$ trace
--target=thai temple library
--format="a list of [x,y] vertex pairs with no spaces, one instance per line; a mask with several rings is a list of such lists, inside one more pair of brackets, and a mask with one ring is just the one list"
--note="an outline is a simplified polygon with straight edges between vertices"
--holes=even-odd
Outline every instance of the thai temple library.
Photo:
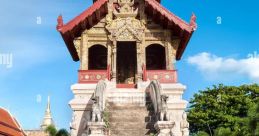
[[67,23],[64,23],[61,14],[58,18],[57,30],[59,31],[70,53],[73,60],[80,63],[80,67],[78,71],[78,82],[71,86],[74,97],[69,103],[73,113],[70,126],[72,136],[104,136],[108,135],[115,136],[139,136],[155,134],[162,136],[189,136],[189,125],[185,111],[188,102],[182,99],[182,96],[186,87],[177,81],[177,71],[175,65],[181,58],[193,33],[197,29],[196,17],[193,13],[188,23],[183,20],[171,12],[161,5],[161,0],[93,0],[93,5]]

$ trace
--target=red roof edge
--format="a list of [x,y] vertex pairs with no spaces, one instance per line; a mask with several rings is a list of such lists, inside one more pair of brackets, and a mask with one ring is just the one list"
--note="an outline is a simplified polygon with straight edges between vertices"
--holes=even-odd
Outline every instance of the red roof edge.
[[21,136],[25,136],[25,133],[18,122],[15,118],[15,117],[11,115],[11,113],[7,110],[3,109],[5,108],[0,108],[0,117],[1,115],[0,122],[0,134],[6,135],[9,136],[7,135]]
[[170,23],[174,24],[180,28],[183,32],[183,35],[180,36],[181,40],[179,47],[177,51],[176,58],[178,60],[180,60],[184,51],[185,50],[190,39],[194,31],[197,29],[196,18],[195,14],[193,13],[190,20],[190,23],[188,23],[183,20],[179,17],[174,14],[165,8],[158,2],[155,0],[144,0],[148,3],[147,4],[151,6],[153,10],[156,10],[160,15],[165,17],[168,21]]
[[[160,3],[162,0],[155,0]],[[97,1],[99,0],[93,0],[93,3]]]
[[61,14],[58,18],[57,30],[62,33],[64,34],[65,33],[71,30],[77,25],[81,22],[83,21],[90,16],[97,10],[101,8],[104,4],[108,2],[108,0],[99,0],[96,2],[91,6],[79,15],[70,21],[66,24],[64,26],[63,21]]
[[[79,15],[70,21],[66,24],[63,23],[63,19],[61,15],[57,17],[57,28],[56,28],[60,33],[74,61],[79,61],[79,57],[74,46],[73,40],[76,36],[80,36],[80,35],[82,31],[91,27],[96,23],[92,23],[90,26],[87,22],[89,18],[92,18],[93,21],[94,16],[95,18],[94,13],[99,10],[100,10],[105,13],[109,11],[103,10],[103,8],[107,8],[107,4],[108,0],[99,0],[94,3],[94,4],[84,11]],[[95,20],[97,20],[96,17]],[[98,18],[101,19],[103,18]]]
[[164,16],[171,22],[177,25],[182,29],[189,32],[190,34],[193,30],[192,26],[174,14],[165,8],[158,2],[154,0],[145,0],[148,4],[152,6],[154,10],[155,9],[158,12],[163,16]]

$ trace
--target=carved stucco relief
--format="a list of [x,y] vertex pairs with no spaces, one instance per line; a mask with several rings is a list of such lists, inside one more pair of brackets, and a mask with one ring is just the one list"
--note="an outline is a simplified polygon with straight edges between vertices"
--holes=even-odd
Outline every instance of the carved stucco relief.
[[144,37],[145,26],[144,25],[141,21],[134,18],[128,17],[130,18],[118,18],[110,22],[106,27],[109,32],[110,32],[109,39],[112,41],[116,40],[117,41],[142,41]]

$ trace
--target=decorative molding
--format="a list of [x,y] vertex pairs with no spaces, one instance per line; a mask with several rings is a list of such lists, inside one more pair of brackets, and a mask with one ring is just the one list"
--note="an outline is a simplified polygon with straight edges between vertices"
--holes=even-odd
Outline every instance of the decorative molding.
[[73,42],[76,49],[77,53],[79,57],[80,60],[81,58],[81,50],[80,52],[81,48],[81,37],[79,37],[75,39],[74,40]]
[[97,83],[98,81],[107,79],[107,70],[80,70],[79,73],[78,83]]
[[113,9],[113,15],[117,18],[113,20],[112,14],[108,14],[106,17],[106,19],[107,23],[106,28],[110,34],[109,36],[108,36],[111,41],[137,41],[142,42],[144,38],[145,34],[145,21],[141,21],[135,18],[138,14],[138,9],[134,9],[134,0],[118,0],[119,8],[115,9]]
[[134,9],[134,0],[118,0],[118,3],[120,7],[118,8],[118,12],[116,8],[113,12],[113,14],[118,18],[132,17],[135,18],[138,14],[138,9]]
[[109,32],[110,32],[109,39],[112,41],[142,41],[144,37],[145,26],[144,25],[141,21],[131,17],[127,17],[129,18],[118,18],[110,22],[106,27]]
[[177,71],[175,70],[148,70],[146,71],[147,77],[147,79],[151,81],[156,80],[157,80],[161,83],[177,83]]

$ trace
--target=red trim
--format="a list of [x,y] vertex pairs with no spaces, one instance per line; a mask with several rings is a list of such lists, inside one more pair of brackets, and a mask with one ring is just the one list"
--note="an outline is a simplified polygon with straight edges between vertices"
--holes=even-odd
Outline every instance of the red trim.
[[64,25],[59,27],[58,30],[60,32],[63,34],[69,31],[70,31],[76,27],[74,26],[76,26],[82,22],[90,21],[87,19],[91,16],[105,4],[109,1],[107,0],[99,0],[92,5],[92,6],[76,17],[70,21],[66,24]]
[[[108,12],[108,0],[97,0],[93,5],[78,16],[73,19],[66,24],[63,24],[63,21],[62,16],[59,16],[58,19],[57,29],[61,34],[71,55],[72,56],[74,61],[78,61],[80,59],[79,58],[73,43],[74,38],[79,37],[84,30],[89,29],[99,22]],[[191,37],[193,32],[197,27],[196,21],[196,17],[194,14],[191,18],[190,24],[182,20],[182,19],[175,15],[165,8],[160,4],[160,0],[145,0],[145,8],[146,14],[152,17],[155,22],[159,22],[164,28],[170,29],[174,32],[174,36],[179,37],[181,41],[179,47],[177,51],[176,58],[178,60],[180,60],[183,53]]]
[[117,84],[116,87],[119,88],[136,88],[138,86],[135,84]]
[[107,67],[107,78],[110,82],[111,80],[111,70],[110,63]]
[[97,83],[101,80],[103,80],[107,79],[107,70],[79,70],[78,73],[79,73],[78,76],[78,82],[81,83]]
[[147,81],[147,76],[146,65],[143,64],[142,68],[143,70],[143,81]]
[[19,124],[16,120],[7,110],[0,108],[0,135],[3,134],[1,135],[12,136],[25,136],[25,134],[21,128]]
[[[176,58],[178,60],[180,60],[184,51],[185,50],[190,39],[192,35],[193,31],[197,29],[196,18],[196,17],[193,13],[192,15],[189,24],[165,8],[158,2],[154,0],[145,0],[146,4],[146,9],[148,9],[150,10],[146,10],[146,14],[150,16],[152,16],[153,21],[154,21],[163,25],[167,24],[166,25],[167,28],[170,29],[176,33],[173,34],[177,34],[176,36],[180,38],[181,41],[179,47],[177,51]],[[161,18],[156,18],[159,16]],[[160,19],[163,18],[165,19]]]
[[[155,0],[160,3],[161,3],[162,0]],[[99,0],[93,0],[93,3],[97,1]]]
[[147,76],[148,80],[152,81],[153,80],[157,80],[161,83],[177,83],[177,71],[175,70],[147,70]]
[[153,9],[154,10],[155,10],[163,16],[167,18],[169,22],[175,24],[181,28],[183,30],[187,31],[191,33],[193,30],[191,26],[186,22],[180,18],[178,17],[174,14],[162,6],[159,2],[152,0],[145,0],[146,4],[151,6]]

